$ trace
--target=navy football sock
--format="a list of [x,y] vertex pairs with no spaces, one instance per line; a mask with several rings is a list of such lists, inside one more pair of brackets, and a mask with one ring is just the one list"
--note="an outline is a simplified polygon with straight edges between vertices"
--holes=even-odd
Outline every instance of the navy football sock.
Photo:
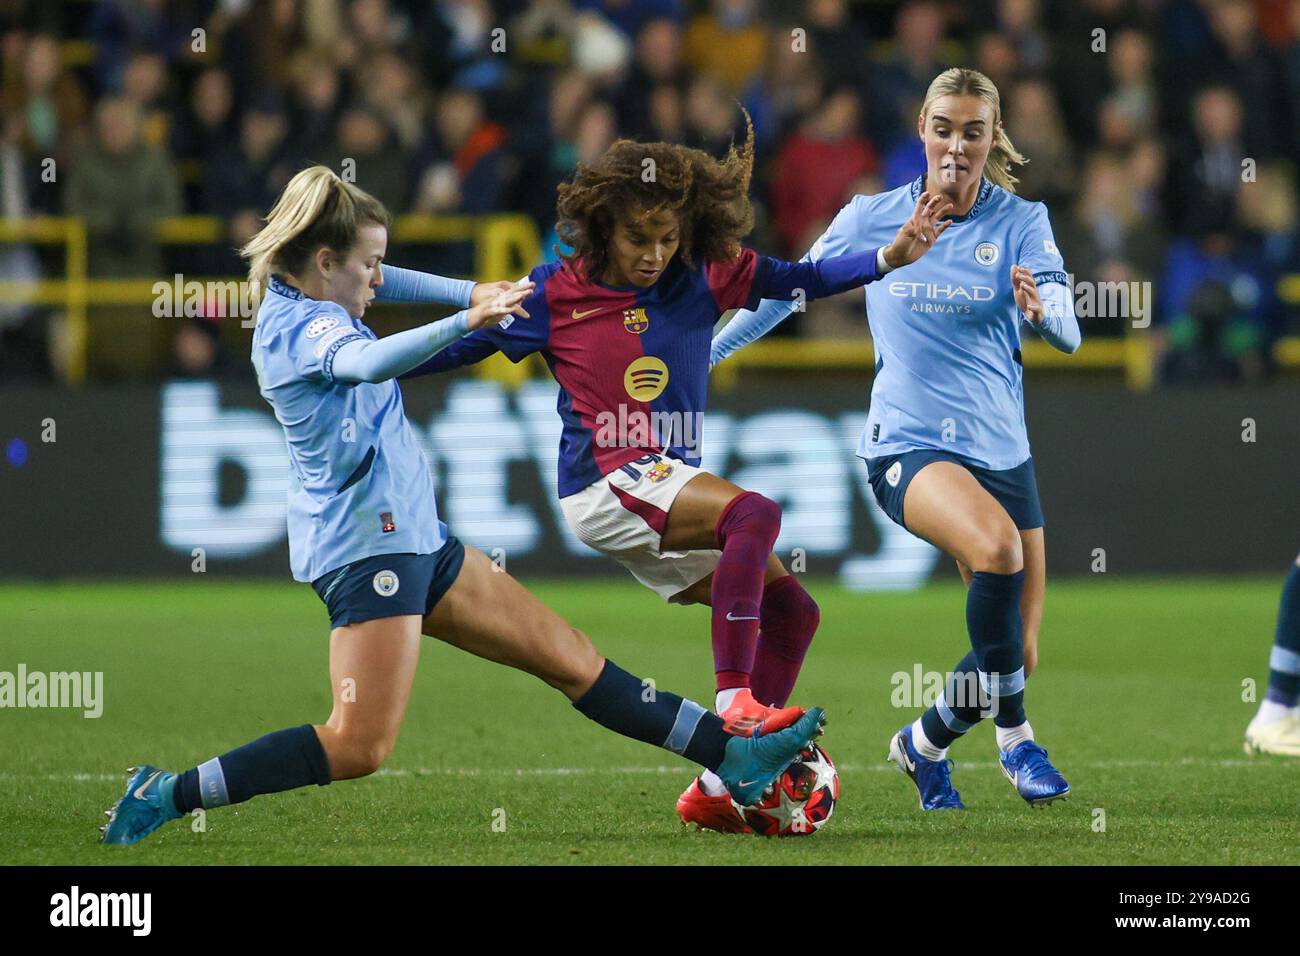
[[200,807],[210,808],[243,802],[257,795],[278,792],[314,784],[325,785],[332,781],[327,756],[312,725],[308,724],[268,734],[181,774],[174,790],[174,803],[182,815]]
[[1277,622],[1275,641],[1270,657],[1269,686],[1266,699],[1287,707],[1295,707],[1300,699],[1300,565],[1293,565],[1284,585]]
[[995,711],[994,722],[999,727],[1015,727],[1025,722],[1024,700],[1023,640],[1020,602],[1024,585],[1024,570],[1011,574],[997,574],[989,572],[974,572],[969,589],[966,614],[968,630],[984,690],[994,699],[990,702]]
[[933,705],[922,714],[921,721],[926,737],[937,747],[945,749],[962,736],[988,715],[991,704],[986,695],[981,693],[978,675],[978,663],[974,651],[970,651],[956,664],[943,692]]
[[725,759],[726,744],[731,737],[724,731],[721,719],[695,702],[655,688],[607,660],[593,686],[572,705],[590,719],[619,734],[669,750],[709,769],[716,770]]

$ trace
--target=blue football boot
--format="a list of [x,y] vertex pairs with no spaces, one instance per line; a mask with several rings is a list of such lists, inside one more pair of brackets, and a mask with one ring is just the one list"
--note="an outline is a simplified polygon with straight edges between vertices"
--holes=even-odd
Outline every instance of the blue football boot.
[[821,708],[813,707],[788,728],[769,734],[761,734],[757,729],[751,737],[732,736],[727,742],[724,762],[715,771],[737,803],[743,806],[751,805],[758,801],[773,781],[795,761],[801,752],[814,738],[822,733],[826,715]]
[[921,809],[926,811],[948,809],[964,810],[965,806],[951,781],[951,761],[947,759],[936,761],[924,758],[915,749],[912,738],[912,725],[905,726],[892,738],[887,759],[912,780],[919,793]]
[[1048,760],[1048,752],[1035,742],[1031,740],[1022,742],[1009,751],[1000,751],[1000,764],[1005,775],[1022,798],[1034,806],[1043,806],[1067,796],[1070,790],[1069,784]]
[[112,809],[105,811],[110,820],[101,830],[100,843],[124,845],[137,843],[165,823],[183,815],[174,807],[173,794],[177,779],[177,775],[146,765],[139,768],[131,768],[125,793]]

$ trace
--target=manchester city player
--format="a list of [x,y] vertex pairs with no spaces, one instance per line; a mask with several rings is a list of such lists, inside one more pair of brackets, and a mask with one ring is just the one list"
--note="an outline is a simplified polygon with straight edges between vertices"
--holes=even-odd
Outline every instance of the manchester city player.
[[[927,173],[906,186],[879,195],[854,197],[805,257],[812,261],[881,245],[925,190],[937,190],[955,206],[946,240],[918,265],[866,287],[867,314],[878,358],[869,415],[859,446],[878,502],[894,521],[953,556],[968,586],[966,620],[971,646],[938,702],[890,742],[890,759],[916,783],[923,809],[964,808],[951,782],[947,748],[984,717],[993,714],[1002,769],[1022,798],[1037,806],[1065,797],[1070,788],[1036,740],[1024,708],[1025,677],[1035,668],[1045,583],[1044,524],[1025,427],[1020,344],[1023,323],[1060,351],[1074,352],[1081,342],[1066,276],[1044,205],[1016,198],[1011,165],[1025,162],[1002,127],[999,93],[989,78],[971,69],[949,69],[934,79],[926,95],[916,128],[927,157]],[[790,312],[789,303],[766,302],[755,312],[739,312],[713,341],[714,363],[770,330]]]
[[[529,283],[505,292],[494,284],[466,313],[380,339],[360,320],[384,283],[389,217],[382,204],[322,166],[296,174],[272,209],[265,226],[243,250],[255,288],[264,290],[252,346],[261,391],[284,429],[291,467],[288,525],[293,576],[315,588],[331,617],[330,674],[335,704],[327,722],[281,729],[176,775],[147,766],[131,770],[126,792],[110,812],[103,843],[135,844],[169,820],[194,810],[238,803],[260,794],[363,776],[379,769],[395,743],[410,694],[422,633],[533,674],[565,694],[583,715],[618,733],[663,747],[716,772],[739,804],[753,803],[820,730],[824,714],[814,707],[790,726],[767,735],[735,736],[700,705],[662,690],[646,696],[642,681],[601,656],[589,641],[473,548],[462,545],[438,518],[430,469],[405,413],[396,378],[466,334],[515,312],[527,323],[520,302],[533,291]],[[454,284],[396,272],[395,281],[415,297]],[[463,287],[453,296],[464,306],[474,293]]]
[[[525,303],[533,318],[482,329],[440,352],[417,372],[443,371],[502,352],[515,361],[540,351],[560,386],[557,409],[562,420],[557,487],[565,520],[580,540],[623,564],[643,584],[671,603],[710,605],[717,711],[734,732],[783,727],[802,712],[786,705],[819,621],[817,604],[771,552],[780,529],[780,505],[701,469],[701,421],[706,405],[711,333],[722,312],[767,298],[812,299],[873,282],[883,268],[905,266],[925,253],[947,226],[935,225],[952,207],[940,194],[911,197],[909,214],[871,247],[813,262],[791,263],[759,255],[739,242],[753,224],[748,192],[753,162],[753,133],[721,159],[680,145],[621,140],[559,188],[559,231],[574,248],[562,261],[538,267],[530,275],[537,288]],[[688,787],[676,806],[683,822],[730,833],[748,829],[718,776],[706,773]]]
[[1266,696],[1246,730],[1244,748],[1249,754],[1264,753],[1300,757],[1300,640],[1300,557],[1296,558],[1285,581],[1276,625],[1275,640],[1269,659],[1269,682]]

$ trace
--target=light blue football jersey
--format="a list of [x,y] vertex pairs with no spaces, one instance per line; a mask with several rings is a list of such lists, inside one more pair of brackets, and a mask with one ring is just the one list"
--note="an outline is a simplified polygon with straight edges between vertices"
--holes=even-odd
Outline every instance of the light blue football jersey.
[[[985,180],[971,212],[955,219],[920,261],[895,270],[865,288],[866,310],[878,359],[868,420],[857,449],[858,456],[869,459],[921,449],[947,450],[988,469],[1001,470],[1017,467],[1030,456],[1023,409],[1023,370],[1020,353],[1022,316],[1015,302],[1009,271],[1013,263],[1028,267],[1038,284],[1068,281],[1043,202],[1028,202]],[[815,259],[887,245],[913,210],[924,183],[921,177],[906,186],[872,196],[857,196],[842,209],[808,255]]]
[[438,518],[429,463],[404,412],[398,382],[347,384],[333,380],[333,357],[344,343],[358,339],[375,340],[375,334],[336,303],[314,300],[273,277],[259,308],[252,346],[252,358],[261,391],[285,431],[290,463],[288,528],[292,574],[297,581],[312,581],[329,571],[363,558],[388,553],[432,554],[444,545],[448,531]]

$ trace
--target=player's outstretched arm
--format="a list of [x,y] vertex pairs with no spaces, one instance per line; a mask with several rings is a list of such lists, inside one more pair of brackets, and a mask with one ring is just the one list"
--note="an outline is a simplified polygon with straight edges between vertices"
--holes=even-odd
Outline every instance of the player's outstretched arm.
[[381,268],[383,283],[376,291],[376,299],[380,301],[447,304],[468,309],[473,303],[471,297],[478,284],[471,280],[460,280],[429,273],[383,264]]
[[953,210],[953,204],[939,193],[922,192],[913,213],[900,228],[893,242],[886,246],[859,252],[848,252],[855,240],[857,211],[854,203],[844,207],[824,235],[799,263],[766,258],[758,289],[764,301],[756,309],[739,311],[713,339],[710,360],[711,367],[768,332],[798,307],[788,303],[806,301],[844,292],[878,279],[887,272],[915,262],[932,247],[951,222],[941,220]]
[[[397,302],[450,304],[465,309],[485,303],[497,293],[508,291],[517,284],[507,280],[475,283],[471,280],[460,280],[429,273],[383,264],[381,268],[383,282],[376,291],[376,298],[381,301]],[[524,318],[528,317],[521,305],[514,313]]]
[[768,299],[816,299],[848,291],[878,279],[887,271],[908,265],[918,260],[932,247],[951,224],[951,220],[940,221],[954,209],[953,203],[941,194],[922,192],[911,216],[901,226],[893,242],[883,247],[793,263],[765,257],[757,283],[761,297]]
[[332,374],[335,381],[351,383],[366,382],[375,383],[398,377],[419,367],[466,335],[509,316],[534,289],[530,283],[521,287],[510,283],[508,291],[499,291],[479,304],[441,320],[375,340],[355,339],[341,346],[333,359]]

